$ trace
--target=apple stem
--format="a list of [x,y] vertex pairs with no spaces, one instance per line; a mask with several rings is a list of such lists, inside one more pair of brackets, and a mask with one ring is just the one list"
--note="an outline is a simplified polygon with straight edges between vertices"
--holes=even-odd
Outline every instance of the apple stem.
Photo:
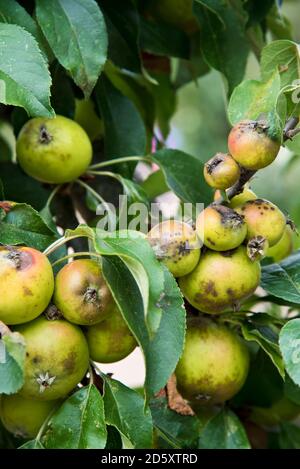
[[81,234],[80,235],[76,235],[67,237],[67,238],[63,236],[61,238],[54,242],[46,248],[43,252],[47,257],[49,255],[57,249],[71,240],[74,239],[85,236]]
[[72,253],[61,258],[52,263],[52,267],[53,267],[66,260],[80,256],[89,256],[89,257],[93,256],[101,259],[103,257],[99,254],[94,252],[74,252],[76,253]]
[[104,167],[122,163],[134,161],[144,161],[150,163],[152,162],[150,158],[149,157],[141,156],[127,156],[129,157],[116,158],[111,160],[103,161],[103,162],[92,165],[88,168],[88,171],[91,170]]

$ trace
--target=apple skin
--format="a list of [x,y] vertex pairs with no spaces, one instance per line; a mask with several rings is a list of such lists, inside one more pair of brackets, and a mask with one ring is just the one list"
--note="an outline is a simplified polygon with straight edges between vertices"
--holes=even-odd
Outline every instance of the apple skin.
[[179,279],[179,286],[184,296],[191,305],[203,312],[213,314],[219,314],[229,309],[234,309],[235,305],[250,296],[255,290],[259,284],[260,280],[260,264],[256,261],[252,262],[248,257],[246,247],[241,246],[234,250],[222,252],[210,251],[209,250],[202,254],[200,261],[196,268],[189,274]]
[[0,416],[2,423],[6,429],[17,437],[20,437],[28,439],[35,438],[40,428],[50,413],[60,402],[59,400],[47,401],[41,401],[24,398],[18,394],[11,395],[2,395],[0,401]]
[[234,209],[239,206],[243,205],[246,202],[250,200],[254,200],[258,198],[257,197],[255,193],[250,189],[247,187],[245,187],[243,191],[239,194],[238,194],[231,199],[230,202],[229,206]]
[[280,262],[291,254],[293,250],[293,245],[292,230],[289,225],[287,225],[283,234],[279,241],[274,245],[267,250],[266,256],[272,258],[273,262]]
[[13,325],[28,322],[40,315],[45,310],[49,303],[53,293],[54,287],[54,279],[51,265],[46,256],[42,253],[32,248],[26,247],[0,247],[0,320],[9,325]]
[[207,207],[198,215],[196,223],[196,231],[199,238],[203,240],[205,246],[212,250],[219,251],[225,251],[237,248],[245,239],[247,232],[247,227],[242,217],[231,208],[221,205],[212,205]]
[[112,308],[109,316],[99,324],[86,328],[86,336],[89,348],[90,355],[92,360],[102,363],[111,363],[119,361],[126,357],[136,348],[137,344],[135,339],[123,318],[116,304],[113,310]]
[[59,310],[68,321],[80,325],[93,325],[103,320],[109,315],[110,309],[115,304],[110,291],[102,275],[100,264],[94,260],[88,259],[80,259],[72,262],[64,266],[57,275],[55,280],[54,303]]
[[154,226],[147,234],[147,238],[159,260],[161,260],[175,277],[180,277],[185,275],[192,271],[195,268],[199,261],[200,255],[200,242],[194,229],[186,223],[176,220],[166,220]]
[[[33,321],[15,328],[24,338],[26,343],[25,376],[24,384],[20,391],[20,395],[25,398],[41,400],[51,400],[63,398],[69,394],[83,378],[89,366],[89,355],[87,343],[83,333],[79,327],[64,320],[59,319],[51,320],[47,320],[43,315]],[[43,378],[47,373],[49,378],[56,378],[50,381]],[[43,382],[44,386],[39,382],[42,378]]]
[[286,225],[286,218],[279,208],[271,202],[264,199],[256,199],[254,200],[250,200],[241,206],[236,208],[236,210],[243,218],[247,226],[247,241],[257,236],[261,236],[267,240],[271,248],[274,245],[280,240],[284,233]]
[[243,167],[250,170],[259,170],[271,164],[275,159],[280,149],[280,141],[269,136],[265,127],[256,121],[245,120],[236,124],[231,130],[228,137],[228,149],[233,158]]
[[92,142],[103,137],[104,131],[104,125],[102,119],[99,118],[95,111],[94,104],[91,99],[86,100],[82,99],[75,99],[75,111],[74,120],[85,130],[89,137]]
[[204,168],[204,177],[208,185],[216,189],[224,190],[230,187],[236,183],[240,176],[240,170],[239,166],[235,160],[228,154],[218,153],[205,163]]
[[188,321],[185,345],[183,353],[176,368],[177,385],[178,389],[182,396],[191,402],[206,405],[220,404],[232,398],[242,387],[247,377],[249,366],[249,355],[248,350],[238,335],[230,329],[207,318],[203,317],[191,318]]
[[74,121],[65,117],[57,115],[54,119],[37,117],[30,120],[26,123],[21,130],[17,139],[17,156],[19,164],[26,173],[37,180],[47,183],[60,184],[70,182],[75,180],[85,172],[92,160],[92,146],[88,136],[82,127]]

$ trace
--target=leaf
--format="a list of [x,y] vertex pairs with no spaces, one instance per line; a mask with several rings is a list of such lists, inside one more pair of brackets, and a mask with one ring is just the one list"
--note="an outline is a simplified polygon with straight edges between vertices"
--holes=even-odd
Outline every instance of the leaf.
[[242,333],[245,339],[249,341],[255,341],[266,353],[270,358],[280,374],[284,378],[285,373],[284,370],[284,366],[278,343],[278,332],[274,330],[271,326],[259,326],[246,321],[241,323],[241,327]]
[[177,285],[175,280],[168,270],[164,269],[165,280],[164,283],[164,295],[160,302],[160,305],[163,311],[159,327],[153,339],[151,341],[142,320],[144,314],[143,307],[143,303],[140,292],[133,276],[121,259],[114,257],[105,257],[103,260],[103,274],[111,289],[114,297],[128,325],[141,346],[145,357],[146,371],[145,390],[147,398],[153,395],[165,385],[169,377],[174,370],[182,353],[184,341],[185,329],[185,312],[181,293]]
[[141,34],[140,41],[142,49],[155,54],[172,57],[176,57],[185,59],[189,59],[189,42],[188,37],[184,32],[169,24],[165,23],[162,24],[152,21],[147,20],[141,16]]
[[244,428],[235,414],[228,409],[224,408],[214,417],[208,422],[200,436],[199,443],[199,448],[214,449],[250,449],[250,445]]
[[247,19],[247,14],[239,6],[235,8],[230,1],[204,0],[195,0],[194,5],[194,13],[200,25],[202,50],[205,59],[210,66],[223,73],[228,80],[229,94],[233,91],[234,87],[239,84],[244,75],[249,51],[249,47],[245,32],[245,27]]
[[54,233],[45,222],[39,213],[27,204],[17,204],[6,214],[5,218],[0,221],[0,242],[3,244],[9,244],[13,245],[18,244],[24,244],[42,251],[58,238],[58,234]]
[[281,330],[279,338],[279,344],[280,348],[283,358],[286,370],[296,385],[300,385],[300,365],[299,367],[300,359],[300,319],[294,319],[287,322]]
[[212,198],[212,194],[203,177],[203,164],[200,160],[193,156],[178,150],[164,149],[157,152],[152,155],[153,159],[160,167],[164,174],[168,187],[183,201],[195,204],[200,203],[209,204]]
[[5,198],[16,202],[26,203],[32,206],[37,210],[42,209],[46,202],[50,194],[49,190],[45,189],[41,183],[26,175],[21,170],[18,165],[6,162],[0,164],[0,172],[4,190]]
[[105,447],[107,435],[104,414],[104,407],[103,400],[95,385],[90,385],[82,388],[69,397],[50,419],[46,428],[45,435],[42,439],[42,442],[47,449],[102,449]]
[[108,425],[107,426],[107,440],[105,448],[106,450],[117,449],[122,449],[123,445],[121,436],[119,432],[115,427]]
[[139,393],[127,387],[118,381],[113,379],[106,375],[101,374],[105,384],[104,402],[106,423],[117,428],[121,434],[128,438],[133,445],[135,449],[144,448],[150,448],[152,445],[152,419],[149,407],[144,408],[144,399]]
[[279,264],[273,264],[263,267],[261,285],[267,292],[278,298],[280,298],[299,305],[300,303],[300,249]]
[[300,449],[300,428],[297,426],[293,424],[287,422],[280,424],[279,443],[280,449]]
[[102,236],[98,228],[95,243],[96,250],[103,255],[119,256],[123,261],[132,274],[137,284],[142,295],[144,310],[144,323],[146,323],[149,333],[151,337],[155,334],[160,324],[163,308],[160,303],[161,298],[163,298],[164,280],[164,271],[161,263],[157,260],[153,251],[148,241],[144,239],[144,235],[138,232],[122,231],[110,235],[104,232]]
[[141,66],[139,46],[139,16],[136,8],[134,4],[131,0],[124,2],[124,0],[111,0],[108,2],[105,0],[101,0],[99,3],[104,14],[108,33],[108,56],[111,61],[120,68],[130,70],[137,73],[141,73]]
[[154,425],[160,436],[174,447],[177,448],[197,448],[198,438],[199,433],[204,424],[200,419],[194,416],[183,416],[171,410],[168,406],[166,398],[162,397],[156,397],[150,401],[150,406]]
[[274,41],[264,47],[261,59],[261,72],[263,80],[269,80],[276,70],[280,73],[281,85],[283,87],[292,85],[293,81],[300,78],[300,55],[298,46],[296,43],[289,40],[277,40],[279,41]]
[[170,130],[170,121],[176,109],[176,95],[174,92],[173,84],[169,75],[164,73],[158,73],[152,72],[152,77],[156,79],[158,85],[152,85],[152,93],[154,97],[155,103],[155,110],[157,123],[164,138],[166,139],[169,134]]
[[29,32],[39,42],[41,39],[41,35],[37,25],[33,18],[30,15],[16,0],[0,0],[0,22],[5,23],[14,24],[20,26]]
[[[146,130],[142,119],[134,105],[129,99],[120,93],[106,77],[102,76],[98,82],[96,89],[96,102],[104,122],[105,134],[105,150],[107,159],[111,159],[131,155],[144,155],[146,148]],[[129,168],[126,164],[125,168]]]
[[289,400],[298,405],[300,405],[300,386],[296,385],[288,375],[287,375],[285,379],[284,388],[284,394]]
[[269,407],[275,402],[283,397],[283,380],[278,371],[269,357],[262,348],[259,348],[251,362],[249,372],[245,383],[240,392],[233,398],[232,402],[235,407],[248,406]]
[[0,55],[0,102],[7,104],[23,107],[30,116],[37,116],[54,117],[54,112],[50,104],[50,92],[51,78],[44,59],[33,36],[21,27],[10,24],[1,24],[0,33],[0,40],[1,44]]
[[167,186],[164,174],[162,170],[157,170],[150,174],[146,180],[141,183],[141,186],[144,191],[147,195],[148,199],[153,199],[162,194],[169,191],[169,187]]
[[36,5],[36,13],[39,24],[56,57],[63,67],[69,71],[74,81],[82,90],[86,98],[89,97],[96,83],[106,60],[107,48],[107,37],[106,28],[103,16],[98,6],[94,0],[49,0],[46,2],[42,0],[37,0]]
[[281,82],[281,87],[285,93],[287,99],[288,115],[299,113],[300,107],[299,108],[300,68],[300,55],[298,45],[294,42],[287,40],[281,40],[277,41],[274,41],[263,48],[261,62],[261,73],[264,80],[269,78],[275,69],[279,71]]
[[255,80],[249,80],[243,81],[240,85],[236,87],[231,96],[228,109],[228,114],[232,126],[243,119],[255,120],[262,114],[267,114],[276,108],[278,99],[280,92],[280,79],[279,74],[276,70],[271,76],[268,81],[262,82]]
[[0,346],[2,345],[1,350],[4,344],[4,353],[0,355],[0,393],[9,394],[16,393],[22,386],[24,382],[24,371],[25,349],[25,343],[23,338],[18,332],[4,334],[1,340],[0,338]]

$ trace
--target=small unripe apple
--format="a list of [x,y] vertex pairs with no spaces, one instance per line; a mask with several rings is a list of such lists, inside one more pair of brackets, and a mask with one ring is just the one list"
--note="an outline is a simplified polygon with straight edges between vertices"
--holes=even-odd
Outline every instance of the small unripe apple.
[[66,319],[71,322],[80,325],[93,325],[103,320],[109,313],[109,309],[114,303],[111,293],[103,277],[99,263],[97,261],[89,259],[80,259],[69,263],[62,268],[57,275],[55,281],[54,297],[53,302]]
[[88,136],[81,126],[72,120],[62,116],[57,116],[54,118],[49,118],[37,117],[30,120],[25,124],[21,130],[17,140],[17,156],[20,165],[27,174],[36,179],[43,182],[58,184],[70,182],[75,180],[85,172],[91,161],[92,157],[92,147]]
[[228,145],[229,151],[233,158],[242,166],[250,170],[256,170],[264,168],[273,162],[277,155],[280,149],[280,141],[275,136],[269,135],[270,131],[269,127],[265,122],[259,121],[243,120],[234,126],[231,131],[228,138]]
[[216,189],[224,190],[230,187],[236,183],[240,176],[240,169],[238,163],[228,154],[218,153],[206,163],[204,167],[204,177],[207,183],[212,187]]
[[247,202],[243,205],[235,209],[244,219],[247,226],[247,238],[248,240],[259,235],[265,238],[268,242],[270,247],[276,244],[282,238],[286,225],[286,218],[279,208],[269,201],[262,199],[255,199]]
[[203,239],[204,245],[213,250],[218,251],[225,251],[233,249],[239,246],[245,239],[247,232],[247,227],[242,217],[232,209],[228,207],[220,205],[211,205],[203,210],[197,217],[196,226],[196,231],[200,239]]
[[193,270],[199,262],[200,254],[200,242],[194,229],[189,225],[187,223],[175,220],[168,220],[154,226],[148,233],[147,238],[153,248],[157,258],[164,263],[175,277],[180,277],[185,275]]
[[42,401],[27,399],[18,394],[14,394],[12,395],[2,395],[0,401],[0,416],[2,423],[6,429],[17,437],[25,438],[28,439],[35,438],[40,428],[52,410],[61,402],[57,400],[47,401]]
[[0,247],[0,320],[9,325],[24,323],[33,319],[40,315],[48,305],[52,296],[54,287],[54,279],[51,265],[46,256],[40,252],[32,248],[26,247],[9,247]]
[[42,316],[32,321],[15,328],[24,337],[26,345],[25,372],[24,384],[19,393],[25,398],[41,400],[52,400],[62,398],[69,394],[83,378],[89,366],[89,355],[87,343],[84,335],[79,327],[64,320],[59,319],[49,320]]
[[91,359],[101,363],[112,363],[121,360],[129,355],[134,350],[137,345],[137,343],[133,335],[124,320],[117,306],[115,306],[110,312],[109,316],[100,323],[86,329],[86,336],[89,348]]
[[75,112],[74,119],[86,132],[92,142],[97,139],[103,137],[104,129],[103,121],[99,118],[95,111],[94,104],[91,99],[83,100],[85,99],[75,99]]
[[184,296],[190,304],[200,311],[213,314],[218,314],[229,309],[235,309],[238,304],[243,300],[250,296],[255,290],[259,284],[260,280],[260,263],[249,260],[246,247],[241,246],[234,250],[224,252],[208,251],[202,254],[200,261],[196,268],[189,274],[179,279],[179,286]]
[[289,225],[286,225],[285,231],[284,232],[282,236],[278,242],[267,250],[266,255],[268,257],[272,258],[274,263],[275,262],[279,262],[287,257],[292,253],[293,249],[293,245],[292,230]]
[[239,336],[230,329],[211,320],[203,317],[193,318],[188,321],[184,350],[176,369],[177,385],[179,391],[186,399],[208,405],[213,404],[220,404],[232,398],[242,387],[247,377],[249,366],[249,354],[247,348],[241,340]]
[[149,9],[147,11],[154,17],[158,20],[163,22],[168,23],[183,29],[188,33],[191,33],[198,29],[198,25],[195,17],[193,14],[193,0],[148,0],[147,3]]

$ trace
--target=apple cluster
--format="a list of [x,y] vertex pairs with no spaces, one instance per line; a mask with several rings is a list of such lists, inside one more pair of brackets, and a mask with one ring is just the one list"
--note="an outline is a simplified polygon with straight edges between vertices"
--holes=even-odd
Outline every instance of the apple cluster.
[[2,395],[0,403],[0,417],[5,427],[14,434],[27,438],[34,438],[49,412],[79,384],[88,371],[90,359],[101,363],[110,363],[120,360],[130,354],[137,345],[136,341],[124,320],[103,277],[100,265],[96,260],[86,259],[75,260],[65,265],[54,278],[52,267],[47,257],[35,249],[27,247],[0,247],[0,270],[1,274],[0,297],[0,321],[11,327],[13,331],[21,334],[25,342],[26,348],[24,384],[19,392],[13,395]]
[[204,165],[204,179],[215,191],[214,201],[199,214],[194,225],[178,220],[164,221],[153,228],[148,234],[149,240],[158,258],[162,260],[178,280],[178,284],[187,304],[188,324],[184,351],[176,370],[178,387],[184,397],[193,403],[208,404],[219,404],[233,397],[243,386],[248,373],[249,357],[248,350],[236,331],[224,325],[221,314],[228,313],[230,318],[239,309],[242,303],[258,288],[261,273],[260,260],[265,257],[271,257],[275,263],[289,255],[292,249],[292,232],[282,211],[270,201],[258,198],[248,185],[242,184],[240,190],[232,191],[232,187],[238,187],[242,172],[262,169],[274,161],[280,149],[280,142],[272,135],[266,122],[256,121],[241,121],[232,128],[228,138],[229,154],[218,153]]

